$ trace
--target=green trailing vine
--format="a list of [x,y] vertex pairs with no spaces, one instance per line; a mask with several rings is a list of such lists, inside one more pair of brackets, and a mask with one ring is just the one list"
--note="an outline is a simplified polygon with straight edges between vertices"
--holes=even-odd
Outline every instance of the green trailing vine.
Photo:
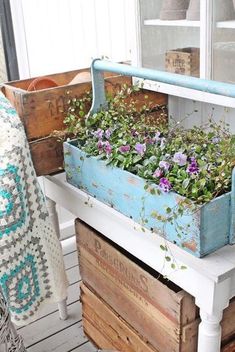
[[[86,114],[91,106],[91,93],[86,93],[83,98],[70,100],[65,122],[68,132],[75,135],[80,148],[89,155],[95,156],[109,164],[115,166],[139,176],[147,181],[146,189],[153,195],[174,191],[183,198],[174,208],[167,207],[164,215],[154,212],[150,215],[162,224],[163,232],[167,223],[174,224],[177,234],[179,238],[190,230],[180,223],[181,217],[198,211],[200,207],[217,197],[230,191],[232,170],[235,164],[235,138],[229,131],[228,126],[222,123],[216,123],[212,116],[207,123],[199,127],[195,126],[190,129],[184,129],[179,121],[171,121],[166,125],[166,107],[154,106],[146,94],[146,102],[139,108],[137,95],[139,88],[124,86],[115,96],[108,98],[108,107],[86,118]],[[158,117],[154,123],[147,118],[154,110]],[[166,261],[170,262],[173,269],[177,266],[170,255],[166,254]],[[144,226],[147,220],[144,213],[144,201],[143,199],[142,216],[142,226]],[[168,247],[164,245],[160,247],[167,253]]]

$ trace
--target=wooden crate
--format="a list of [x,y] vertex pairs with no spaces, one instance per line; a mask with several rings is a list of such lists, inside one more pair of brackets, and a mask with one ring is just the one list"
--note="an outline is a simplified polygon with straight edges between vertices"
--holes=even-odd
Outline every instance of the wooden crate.
[[84,284],[81,284],[81,294],[82,310],[83,328],[85,333],[92,342],[98,347],[103,349],[112,351],[115,350],[126,352],[158,352],[150,345],[129,325],[109,306],[99,297]]
[[[46,76],[52,79],[59,85],[56,87],[28,92],[27,89],[29,85],[35,78],[9,82],[3,85],[3,92],[10,101],[17,111],[25,127],[27,137],[29,141],[48,136],[55,130],[61,130],[65,129],[63,122],[68,105],[69,99],[75,97],[80,98],[83,94],[91,89],[91,82],[77,83],[69,85],[69,82],[79,73],[83,72],[85,70],[78,70]],[[115,90],[125,83],[131,84],[131,78],[124,76],[119,76],[107,73],[106,75],[106,89],[110,92]]]
[[57,139],[58,138],[48,136],[44,138],[29,142],[30,152],[31,150],[31,155],[35,170],[38,176],[51,174],[59,172],[63,170],[63,162],[64,158],[63,153],[63,146],[62,142]]
[[[84,324],[85,330],[91,339],[101,348],[116,348],[123,352],[128,352],[129,349],[120,349],[120,342],[132,347],[133,333],[136,341],[140,338],[151,350],[159,352],[197,352],[197,336],[199,320],[199,313],[193,297],[169,281],[164,279],[157,273],[117,246],[106,239],[96,231],[81,221],[77,219],[75,224],[79,256],[79,262],[82,281],[93,293],[92,299],[102,299],[99,308],[105,303],[105,310],[110,309],[110,317],[112,316],[112,324],[109,320],[109,328],[105,325],[97,325],[93,320],[91,313],[96,321],[99,317],[107,323],[101,310],[97,310],[97,305],[93,305],[89,298],[85,299],[86,291],[82,298],[85,305]],[[232,299],[228,308],[225,309],[222,322],[222,352],[232,352],[234,347],[233,340],[235,336],[235,299]],[[117,345],[113,344],[118,333],[124,336],[122,342],[118,340]],[[140,347],[138,349],[130,349],[130,351],[146,351]],[[121,321],[118,325],[117,315]],[[96,313],[90,310],[95,307]],[[107,343],[111,341],[112,347]]]
[[117,249],[101,237],[92,229],[80,221],[76,221],[76,231],[78,243],[80,269],[81,273],[82,281],[107,303],[115,312],[141,336],[144,341],[151,345],[159,352],[170,352],[175,351],[188,352],[192,352],[196,351],[196,347],[198,318],[197,307],[195,306],[193,297],[183,291],[178,287],[166,280],[159,278],[159,274],[143,267],[131,260]]
[[[68,102],[70,98],[81,98],[86,92],[91,90],[91,82],[67,84],[80,73],[89,71],[87,70],[79,70],[61,73],[47,76],[49,78],[54,80],[58,85],[58,87],[27,92],[27,88],[35,78],[9,82],[2,85],[2,91],[16,109],[24,125],[27,137],[30,143],[30,148],[35,169],[38,176],[50,174],[63,170],[63,151],[62,144],[55,138],[49,137],[54,130],[60,131],[66,129],[63,121],[65,117],[65,113],[68,107]],[[131,78],[110,73],[105,73],[105,88],[108,93],[112,94],[118,90],[124,84],[131,85]],[[153,102],[150,106],[163,105],[167,104],[167,95],[148,91],[149,101]],[[143,90],[136,95],[140,105],[146,103],[145,96],[147,92]],[[154,119],[161,118],[161,109],[149,115],[150,123]]]
[[179,74],[192,76],[199,77],[200,56],[200,52],[199,48],[181,48],[183,49],[178,49],[167,51],[165,57],[165,63],[166,71]]

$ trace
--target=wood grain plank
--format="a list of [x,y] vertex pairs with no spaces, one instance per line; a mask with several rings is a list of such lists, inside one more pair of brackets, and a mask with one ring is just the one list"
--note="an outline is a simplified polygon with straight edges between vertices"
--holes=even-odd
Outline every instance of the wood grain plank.
[[[94,341],[100,348],[107,349],[109,348],[127,352],[152,352],[157,350],[148,344],[146,340],[135,331],[100,298],[99,298],[83,284],[81,287],[81,296],[83,311],[83,315],[84,329],[88,336],[91,336]],[[103,335],[104,338],[109,341],[104,344],[96,340],[97,333]],[[94,327],[91,331],[89,324]],[[96,332],[94,336],[92,332]]]
[[81,278],[78,266],[76,266],[71,268],[67,270],[66,271],[66,272],[68,279],[70,285],[75,283],[81,280]]
[[70,269],[75,266],[78,266],[78,256],[77,251],[75,251],[73,252],[68,254],[64,256],[64,259],[65,269]]
[[222,348],[221,352],[235,352],[235,341],[233,341],[231,342]]
[[75,324],[62,331],[55,334],[32,346],[27,349],[28,352],[67,352],[72,350],[78,346],[79,346],[87,341],[87,339],[84,334],[83,331],[81,322],[77,323],[75,323]]
[[80,346],[79,346],[76,348],[68,352],[97,352],[97,348],[90,342],[88,342],[84,344]]
[[68,319],[64,320],[60,320],[57,311],[41,319],[36,321],[21,329],[20,333],[24,340],[25,346],[29,347],[45,339],[46,338],[71,326],[78,322],[80,322],[82,317],[81,304],[79,300],[68,307]]
[[77,249],[76,240],[76,236],[73,236],[69,238],[61,241],[63,255],[69,254],[70,253],[76,250]]

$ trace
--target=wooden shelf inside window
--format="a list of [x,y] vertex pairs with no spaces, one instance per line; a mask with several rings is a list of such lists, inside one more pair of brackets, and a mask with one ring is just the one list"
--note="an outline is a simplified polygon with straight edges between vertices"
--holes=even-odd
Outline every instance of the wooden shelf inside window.
[[227,21],[220,21],[216,23],[216,27],[219,28],[228,28],[232,29],[233,27],[235,30],[235,20],[231,20]]
[[185,19],[183,20],[166,20],[154,19],[144,20],[144,25],[149,26],[162,26],[187,27],[200,27],[200,21],[190,21]]

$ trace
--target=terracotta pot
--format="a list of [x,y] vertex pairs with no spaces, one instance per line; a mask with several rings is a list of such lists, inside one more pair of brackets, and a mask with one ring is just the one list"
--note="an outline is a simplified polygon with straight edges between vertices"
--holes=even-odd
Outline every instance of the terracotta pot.
[[46,77],[39,77],[35,79],[30,83],[30,84],[27,89],[27,91],[34,91],[43,89],[50,88],[58,86],[58,85],[55,81],[50,78]]
[[215,12],[215,20],[218,21],[222,21],[231,20],[235,19],[235,10],[234,12],[235,1],[229,0],[218,0],[216,1]]
[[91,80],[91,73],[89,72],[80,72],[82,73],[78,73],[69,83],[70,84],[75,84],[79,83],[90,82]]
[[189,8],[188,8],[186,17],[188,21],[189,20],[194,21],[199,21],[200,19],[200,0],[190,0]]
[[189,0],[163,0],[162,7],[160,13],[160,19],[163,20],[178,20],[185,19],[186,17],[186,12],[188,8],[189,4]]

